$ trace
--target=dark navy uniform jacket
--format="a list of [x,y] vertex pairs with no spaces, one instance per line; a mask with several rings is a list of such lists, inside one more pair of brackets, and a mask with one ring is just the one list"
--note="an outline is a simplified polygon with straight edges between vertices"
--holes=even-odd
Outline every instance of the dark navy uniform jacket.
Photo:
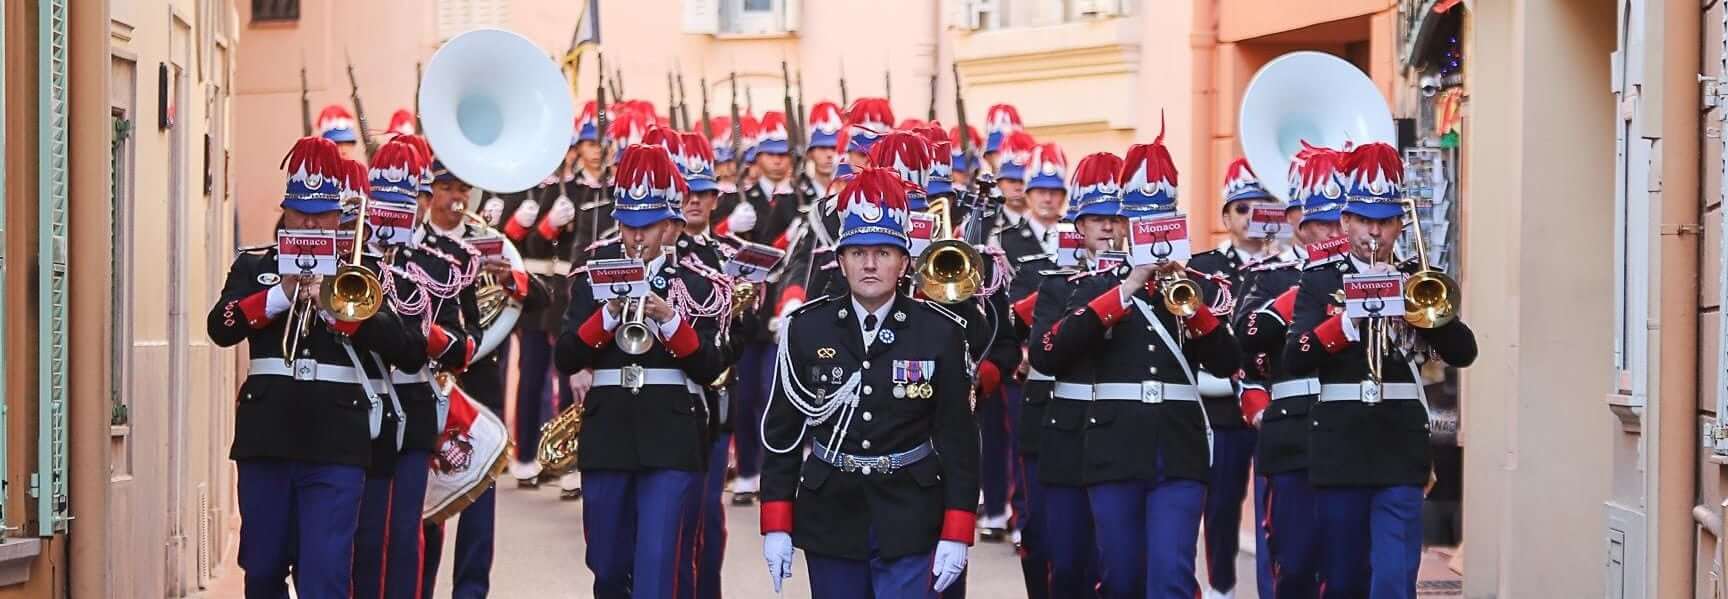
[[[817,555],[857,560],[879,557],[885,559],[932,551],[939,539],[972,543],[978,487],[979,432],[972,412],[973,382],[961,323],[945,307],[899,294],[879,326],[876,340],[866,349],[850,296],[820,298],[804,305],[788,319],[785,351],[791,362],[778,369],[765,418],[763,441],[768,446],[762,476],[762,524],[764,532],[791,532],[795,545]],[[831,393],[856,372],[862,374],[858,403],[843,437],[833,440],[841,415],[805,429],[805,416],[785,397],[790,374],[814,394]],[[849,454],[869,458],[906,452],[929,442],[935,454],[891,473],[843,471],[800,450],[812,442]],[[895,397],[896,371],[913,362],[924,365],[932,398]]]
[[[249,374],[237,393],[235,433],[229,456],[233,460],[276,458],[365,467],[370,463],[369,401],[360,385],[312,380],[297,380],[288,376]],[[219,347],[230,347],[247,340],[249,358],[282,361],[281,342],[286,331],[287,313],[272,317],[267,316],[268,291],[279,280],[275,248],[243,251],[232,264],[220,297],[207,316],[207,334]],[[386,304],[376,315],[361,323],[348,339],[363,361],[369,361],[368,353],[377,353],[389,366],[416,371],[425,361],[425,339],[402,322]],[[307,336],[300,341],[301,358],[333,366],[352,367],[352,361],[340,344],[342,338],[316,316]],[[382,388],[374,388],[383,402],[389,403]]]
[[[1373,486],[1426,485],[1430,472],[1429,417],[1424,405],[1414,400],[1385,400],[1372,405],[1357,401],[1318,402],[1311,409],[1312,429],[1308,454],[1310,481],[1317,486]],[[1349,341],[1343,332],[1343,313],[1331,307],[1343,303],[1333,296],[1343,288],[1343,275],[1358,272],[1352,260],[1312,267],[1303,272],[1294,305],[1294,314],[1283,356],[1286,370],[1294,376],[1317,375],[1322,384],[1358,384],[1369,379],[1366,343]],[[1411,329],[1434,354],[1451,366],[1466,367],[1478,355],[1474,334],[1460,319],[1435,329]],[[1383,383],[1417,383],[1406,361],[1413,356],[1392,347],[1384,360]]]

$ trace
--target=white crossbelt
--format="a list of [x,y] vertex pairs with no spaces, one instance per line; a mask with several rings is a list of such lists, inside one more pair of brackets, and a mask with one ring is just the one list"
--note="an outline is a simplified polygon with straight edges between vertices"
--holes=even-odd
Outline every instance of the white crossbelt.
[[559,259],[524,259],[523,264],[526,271],[533,274],[556,276],[566,275],[572,270],[572,263],[568,261]]
[[1413,383],[1382,383],[1377,385],[1366,382],[1358,384],[1322,384],[1318,399],[1323,402],[1346,401],[1360,401],[1371,404],[1386,400],[1421,400],[1420,387]]
[[1096,383],[1092,385],[1093,399],[1103,401],[1136,401],[1144,403],[1160,403],[1164,401],[1198,401],[1201,397],[1195,385],[1166,383],[1157,381],[1145,381],[1138,383]]
[[1322,387],[1316,377],[1307,378],[1274,383],[1270,390],[1271,399],[1275,400],[1284,398],[1319,395]]
[[[692,381],[682,370],[670,369],[640,368],[639,386],[675,385],[684,387],[694,395],[702,392],[701,386]],[[633,387],[626,382],[625,369],[595,369],[592,387]]]
[[354,367],[321,363],[310,360],[296,360],[292,366],[285,364],[281,358],[256,358],[249,361],[248,375],[266,375],[290,377],[299,380],[314,380],[334,383],[359,384],[360,379]]
[[1028,368],[1027,381],[1053,381],[1055,380],[1053,376],[1041,372],[1036,369]]

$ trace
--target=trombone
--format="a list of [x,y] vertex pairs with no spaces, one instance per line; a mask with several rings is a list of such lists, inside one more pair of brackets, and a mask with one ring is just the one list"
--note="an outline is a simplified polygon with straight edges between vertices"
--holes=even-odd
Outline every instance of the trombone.
[[362,264],[369,199],[362,194],[355,226],[355,236],[350,263],[340,266],[335,276],[324,279],[318,298],[319,306],[338,321],[351,322],[369,319],[381,308],[383,300],[381,283],[376,273]]
[[949,222],[952,208],[948,197],[930,199],[926,213],[937,217],[932,242],[919,258],[916,265],[919,289],[930,300],[945,304],[956,304],[971,298],[982,284],[983,257],[967,240],[954,238],[953,228]]
[[1449,276],[1431,268],[1427,258],[1425,243],[1414,199],[1407,197],[1404,201],[1410,213],[1419,269],[1405,280],[1402,290],[1405,307],[1404,320],[1416,328],[1433,329],[1449,323],[1456,319],[1461,292],[1457,282]]

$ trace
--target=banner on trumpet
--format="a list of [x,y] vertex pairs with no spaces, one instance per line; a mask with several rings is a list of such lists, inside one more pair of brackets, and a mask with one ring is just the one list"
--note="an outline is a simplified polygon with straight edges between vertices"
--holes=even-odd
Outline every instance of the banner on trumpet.
[[412,230],[415,224],[416,210],[413,204],[398,204],[387,202],[379,202],[369,206],[368,222],[373,227],[372,236],[381,246],[398,246],[412,243]]
[[330,276],[336,273],[338,262],[337,253],[337,237],[334,231],[322,230],[295,230],[286,229],[278,231],[278,273],[285,276],[314,275]]
[[1084,261],[1085,249],[1084,238],[1075,228],[1074,224],[1070,222],[1061,222],[1057,224],[1058,247],[1056,263],[1059,268],[1072,268],[1080,266]]
[[1252,206],[1250,214],[1250,223],[1248,229],[1248,237],[1262,239],[1288,240],[1293,237],[1294,229],[1286,215],[1284,206],[1268,204]]
[[1136,266],[1166,261],[1186,262],[1191,256],[1187,219],[1184,213],[1170,213],[1132,218],[1129,222],[1130,254],[1131,263]]
[[1404,300],[1402,295],[1404,275],[1398,272],[1349,274],[1343,277],[1343,288],[1345,300],[1345,315],[1349,318],[1370,318],[1396,316],[1401,318],[1404,313]]
[[640,259],[606,259],[590,261],[587,266],[593,297],[599,301],[603,301],[620,298],[644,298],[649,293],[645,265]]
[[723,267],[725,275],[742,278],[753,283],[761,283],[766,282],[770,273],[785,258],[785,252],[771,246],[748,242],[744,242],[738,250]]

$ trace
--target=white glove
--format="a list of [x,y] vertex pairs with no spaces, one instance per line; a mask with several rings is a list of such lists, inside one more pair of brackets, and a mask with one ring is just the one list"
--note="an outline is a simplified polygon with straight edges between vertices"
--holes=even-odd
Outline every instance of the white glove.
[[728,228],[734,233],[750,232],[757,224],[757,214],[752,204],[746,200],[742,200],[727,218]]
[[519,226],[525,228],[532,228],[539,213],[540,207],[537,201],[530,199],[524,199],[519,206],[513,216],[514,222]]
[[[770,532],[765,534],[763,544],[763,551],[773,586],[776,593],[781,593],[783,580],[792,577],[793,544],[789,533],[781,532]],[[962,563],[964,558],[962,552]]]
[[966,566],[968,547],[963,543],[945,540],[939,540],[934,554],[932,574],[937,578],[933,588],[939,594],[960,578]]
[[487,224],[495,227],[501,224],[502,214],[504,204],[502,198],[492,197],[485,202],[481,209],[480,214]]
[[568,224],[573,221],[576,215],[576,208],[572,201],[568,198],[564,196],[559,196],[555,201],[547,218],[553,228],[560,228]]

